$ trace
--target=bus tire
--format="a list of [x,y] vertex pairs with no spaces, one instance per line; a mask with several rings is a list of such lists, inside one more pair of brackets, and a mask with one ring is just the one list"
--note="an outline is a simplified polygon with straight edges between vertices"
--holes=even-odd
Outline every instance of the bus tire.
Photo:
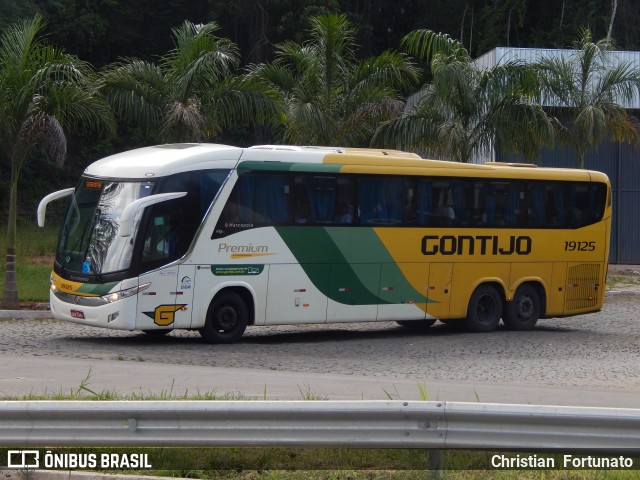
[[477,287],[470,298],[465,323],[468,330],[474,332],[490,332],[496,329],[502,314],[502,298],[494,286],[484,284]]
[[232,291],[224,291],[215,296],[208,309],[204,327],[199,330],[200,334],[207,343],[232,343],[238,340],[242,335],[247,327],[249,315],[248,307],[242,297],[238,294]]
[[534,286],[525,283],[517,288],[512,301],[505,304],[503,318],[503,322],[506,327],[511,330],[520,331],[532,330],[536,324],[541,315],[542,309],[541,298],[537,290]]
[[434,319],[425,319],[421,320],[402,320],[396,321],[397,324],[404,327],[418,329],[425,329],[430,327],[437,321]]

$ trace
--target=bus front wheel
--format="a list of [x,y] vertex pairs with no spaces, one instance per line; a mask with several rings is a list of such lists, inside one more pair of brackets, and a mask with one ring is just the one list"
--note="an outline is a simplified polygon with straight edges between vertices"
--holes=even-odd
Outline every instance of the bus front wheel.
[[523,331],[530,330],[534,328],[541,314],[542,308],[540,296],[537,290],[532,285],[524,284],[517,288],[512,301],[506,303],[503,318],[503,322],[508,329],[519,331]]
[[209,343],[232,343],[238,340],[242,335],[247,327],[249,314],[247,306],[242,297],[233,291],[225,291],[216,296],[208,308],[205,324],[199,331],[204,340]]
[[502,300],[500,295],[497,290],[493,286],[486,284],[476,288],[471,297],[469,302],[466,320],[465,321],[467,329],[474,332],[490,332],[496,329],[502,314]]

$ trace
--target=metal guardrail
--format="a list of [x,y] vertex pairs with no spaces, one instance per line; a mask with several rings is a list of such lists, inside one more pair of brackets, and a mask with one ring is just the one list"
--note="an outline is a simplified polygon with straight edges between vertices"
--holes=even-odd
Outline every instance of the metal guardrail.
[[419,401],[0,401],[0,446],[77,446],[240,446],[357,447],[547,451],[579,451],[640,454],[640,410],[624,409]]

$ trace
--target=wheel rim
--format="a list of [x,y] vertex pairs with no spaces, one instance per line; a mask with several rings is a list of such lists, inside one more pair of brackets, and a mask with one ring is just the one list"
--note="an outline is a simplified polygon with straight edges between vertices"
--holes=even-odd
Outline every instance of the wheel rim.
[[496,313],[496,303],[494,298],[490,295],[482,295],[478,300],[476,308],[476,314],[478,319],[480,323],[487,324],[491,323],[494,321]]
[[529,320],[534,312],[534,303],[530,296],[523,296],[517,299],[517,315],[520,320]]
[[237,324],[238,320],[238,314],[235,308],[231,306],[226,305],[219,308],[216,313],[214,325],[217,330],[228,331],[232,330]]

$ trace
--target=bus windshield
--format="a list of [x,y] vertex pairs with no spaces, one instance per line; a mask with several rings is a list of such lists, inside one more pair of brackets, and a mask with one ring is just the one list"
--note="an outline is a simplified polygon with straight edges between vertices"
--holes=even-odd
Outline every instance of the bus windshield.
[[131,182],[99,180],[83,177],[72,197],[60,235],[56,257],[56,261],[66,270],[86,274],[104,274],[123,270],[130,267],[135,236],[140,222],[140,212],[134,222],[134,229],[132,237],[122,237],[118,234],[120,217],[125,207],[134,201],[149,195],[153,186],[153,182],[145,181],[135,181]]

